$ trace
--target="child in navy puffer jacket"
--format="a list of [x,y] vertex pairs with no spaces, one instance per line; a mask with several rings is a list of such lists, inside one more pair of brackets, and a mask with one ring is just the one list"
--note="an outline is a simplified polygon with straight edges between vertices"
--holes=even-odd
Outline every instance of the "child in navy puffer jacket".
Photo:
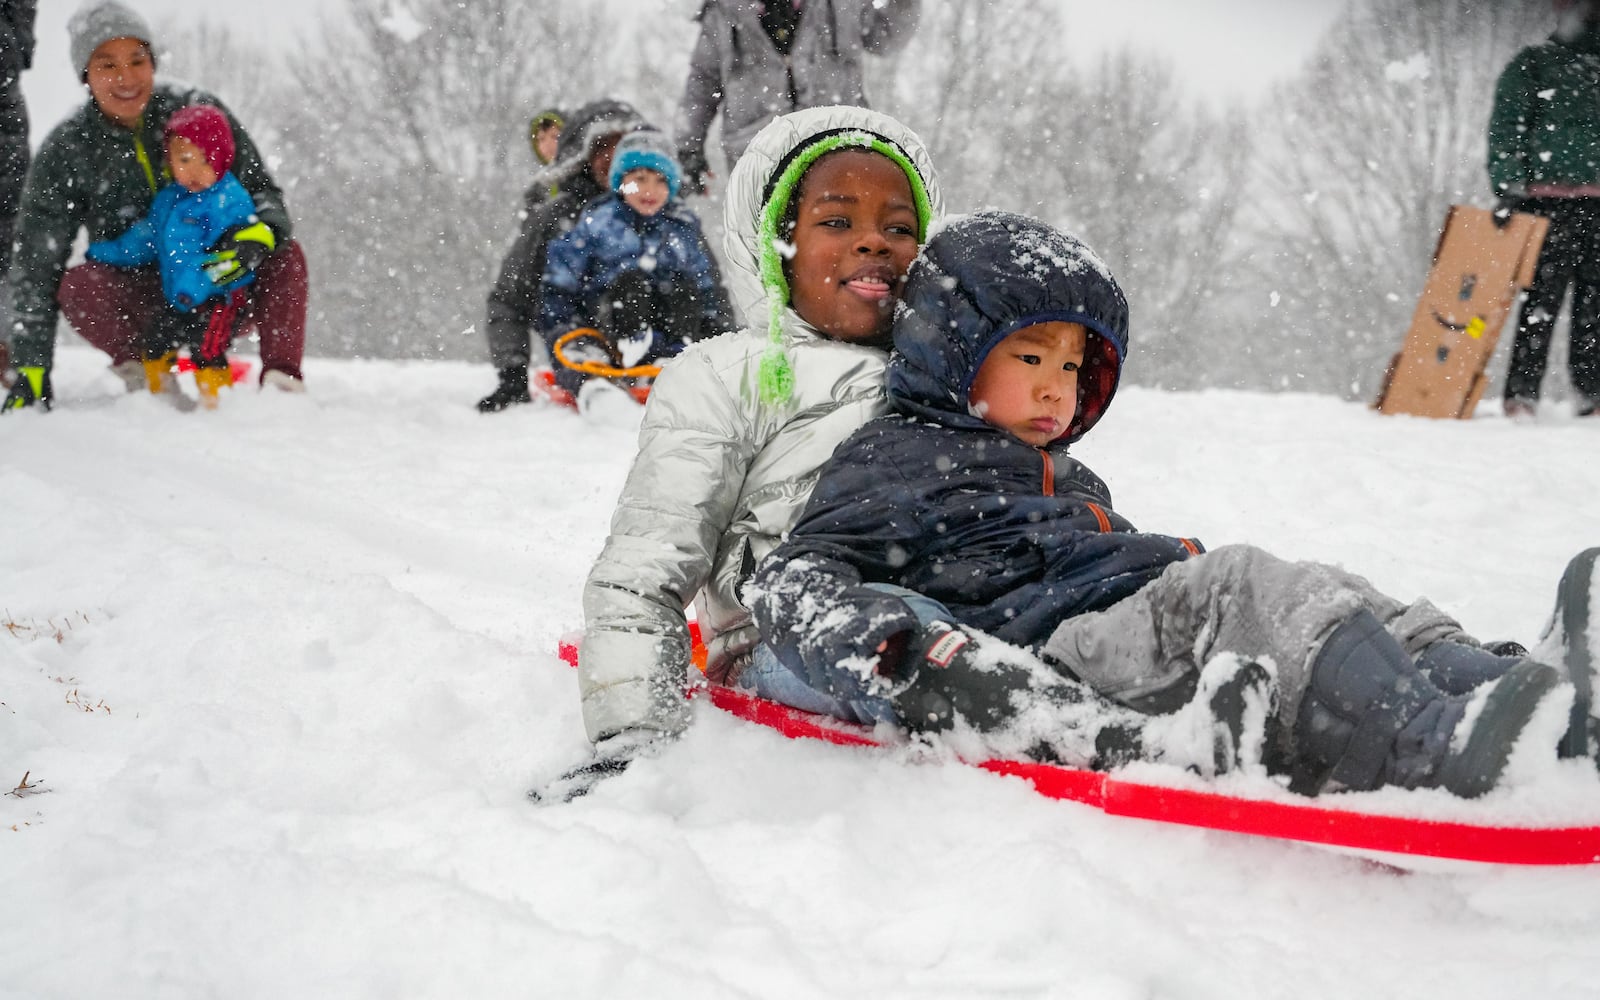
[[[576,394],[589,376],[562,361],[603,360],[617,368],[633,368],[676,354],[690,342],[734,328],[716,266],[703,237],[698,219],[677,200],[681,173],[664,135],[651,129],[629,133],[616,145],[609,176],[611,192],[588,205],[576,226],[549,246],[543,281],[541,327],[550,349],[559,386]],[[593,328],[606,336],[602,344],[595,338],[556,348],[561,336],[577,328]],[[589,358],[597,344],[607,357]]]
[[234,140],[226,117],[218,108],[197,104],[176,111],[166,124],[167,170],[173,180],[158,192],[147,213],[118,238],[90,244],[85,254],[90,260],[127,268],[158,263],[167,310],[156,318],[141,347],[151,392],[176,393],[170,369],[176,348],[191,347],[202,403],[214,407],[219,389],[232,383],[225,352],[238,306],[235,292],[254,281],[254,272],[246,270],[241,277],[219,284],[212,278],[217,266],[210,247],[228,230],[257,223],[254,200],[229,170],[234,158]]
[[[1205,553],[1192,540],[1142,533],[1112,509],[1107,486],[1066,451],[1102,417],[1115,394],[1128,341],[1127,301],[1103,264],[1082,243],[1036,220],[986,211],[951,224],[932,239],[911,269],[896,321],[886,388],[893,413],[865,425],[835,451],[790,537],[761,563],[746,593],[770,660],[789,670],[795,706],[860,721],[897,720],[913,730],[948,729],[958,717],[990,735],[1023,726],[1022,752],[1102,766],[1137,756],[1184,760],[1173,741],[1195,736],[1156,719],[1189,718],[1217,751],[1210,761],[1192,754],[1186,764],[1208,772],[1259,762],[1282,767],[1300,791],[1438,786],[1463,796],[1482,794],[1500,779],[1512,744],[1546,698],[1564,686],[1556,668],[1487,651],[1426,600],[1405,606],[1334,566],[1287,562],[1243,544]],[[1587,683],[1594,664],[1568,664]],[[764,694],[783,700],[781,686],[768,682]]]

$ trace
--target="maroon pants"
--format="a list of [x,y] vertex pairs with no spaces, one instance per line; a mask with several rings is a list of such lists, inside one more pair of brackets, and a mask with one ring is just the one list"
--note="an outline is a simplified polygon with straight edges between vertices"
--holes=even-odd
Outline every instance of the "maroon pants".
[[[142,339],[163,303],[159,277],[153,269],[131,270],[90,261],[67,270],[58,286],[58,303],[72,327],[88,342],[110,355],[113,364],[139,359]],[[298,243],[291,240],[259,265],[254,283],[246,287],[247,300],[235,329],[236,336],[254,326],[259,334],[262,370],[278,370],[297,378],[301,377],[307,307],[307,264]]]

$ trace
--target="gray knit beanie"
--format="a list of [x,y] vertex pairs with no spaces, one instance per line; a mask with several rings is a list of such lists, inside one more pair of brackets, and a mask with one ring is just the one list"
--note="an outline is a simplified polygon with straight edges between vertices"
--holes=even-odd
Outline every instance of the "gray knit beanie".
[[82,79],[86,77],[88,64],[95,50],[109,40],[125,37],[135,38],[145,43],[154,59],[153,39],[149,25],[138,13],[117,0],[98,0],[84,4],[69,20],[70,53],[74,68]]

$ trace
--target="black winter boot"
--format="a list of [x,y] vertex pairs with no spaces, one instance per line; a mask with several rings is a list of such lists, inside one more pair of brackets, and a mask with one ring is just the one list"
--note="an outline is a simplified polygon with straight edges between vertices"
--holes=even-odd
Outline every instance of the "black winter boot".
[[1594,723],[1597,676],[1600,672],[1600,650],[1592,649],[1589,641],[1591,614],[1597,584],[1596,567],[1600,560],[1600,548],[1590,548],[1580,553],[1569,562],[1559,583],[1555,609],[1537,651],[1542,655],[1561,659],[1576,692],[1568,729],[1560,747],[1560,755],[1564,757],[1590,756],[1600,749],[1589,735]]
[[[1178,763],[1210,776],[1259,763],[1271,736],[1277,702],[1276,681],[1267,669],[1253,662],[1215,663],[1203,671],[1196,696],[1170,715],[1152,716],[1113,701],[1013,647],[964,626],[935,621],[911,637],[903,653],[886,655],[904,686],[891,700],[909,731],[942,732],[953,727],[957,716],[981,734],[1003,730],[1032,708],[1045,707],[1044,719],[1055,724],[1027,753],[1032,758],[1079,765],[1085,755],[1094,769],[1106,770],[1138,760]],[[1058,740],[1072,747],[1078,759],[1059,753],[1050,745]],[[1206,745],[1190,747],[1195,739],[1171,739],[1179,729]]]
[[1293,790],[1306,794],[1337,790],[1369,790],[1388,785],[1403,787],[1441,787],[1461,797],[1478,797],[1493,788],[1504,771],[1513,743],[1527,725],[1542,699],[1560,683],[1556,670],[1529,660],[1515,663],[1495,681],[1461,748],[1452,754],[1451,745],[1471,698],[1445,694],[1424,676],[1371,612],[1361,611],[1331,633],[1311,666],[1309,683],[1296,720]]
[[497,388],[477,403],[477,411],[484,413],[499,412],[514,404],[531,402],[528,380],[528,369],[526,364],[499,369],[497,374],[499,381]]
[[[907,728],[913,732],[943,732],[952,728],[958,716],[978,732],[991,732],[1002,728],[1019,714],[1029,693],[1039,691],[1043,673],[1027,664],[1000,662],[991,657],[980,666],[977,645],[981,632],[937,620],[910,636],[904,653],[898,657],[893,675],[906,684],[891,700]],[[1051,695],[1079,704],[1097,697],[1087,687],[1063,680],[1061,690]]]
[[1447,695],[1468,694],[1483,684],[1500,678],[1520,659],[1527,656],[1527,650],[1514,642],[1492,644],[1497,648],[1516,652],[1496,652],[1487,644],[1482,647],[1451,641],[1439,641],[1429,646],[1416,657],[1416,666],[1434,685]]
[[966,626],[935,622],[907,636],[901,649],[885,652],[882,662],[896,665],[891,675],[899,691],[890,698],[907,729],[914,733],[936,733],[952,730],[958,717],[974,730],[985,735],[990,750],[1044,762],[1105,769],[1145,757],[1142,735],[1144,715],[1104,698],[1084,684],[1046,665],[1026,652]]

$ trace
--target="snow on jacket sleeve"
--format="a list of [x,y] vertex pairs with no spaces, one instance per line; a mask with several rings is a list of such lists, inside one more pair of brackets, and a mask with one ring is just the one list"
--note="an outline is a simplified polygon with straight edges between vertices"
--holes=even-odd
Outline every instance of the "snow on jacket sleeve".
[[762,562],[745,594],[764,640],[783,663],[800,672],[814,688],[823,691],[859,692],[861,677],[873,671],[879,645],[891,637],[918,628],[917,617],[900,598],[863,586],[871,582],[888,583],[916,550],[923,535],[918,494],[880,448],[880,425],[869,424],[840,447],[823,471],[804,513],[787,539]]
[[598,236],[593,215],[587,212],[572,230],[549,243],[546,253],[542,282],[539,327],[548,340],[573,328],[580,309],[584,284]]
[[138,219],[120,236],[114,239],[90,243],[84,254],[89,260],[121,267],[132,267],[154,263],[157,259],[157,231],[169,211],[180,189],[170,184],[158,193],[147,214]]
[[709,352],[688,351],[664,370],[655,383],[640,434],[638,452],[618,501],[608,539],[586,582],[583,600],[586,628],[578,667],[585,727],[592,741],[635,728],[677,733],[688,723],[684,692],[690,660],[685,608],[710,577],[718,545],[727,530],[759,438],[713,366]]

